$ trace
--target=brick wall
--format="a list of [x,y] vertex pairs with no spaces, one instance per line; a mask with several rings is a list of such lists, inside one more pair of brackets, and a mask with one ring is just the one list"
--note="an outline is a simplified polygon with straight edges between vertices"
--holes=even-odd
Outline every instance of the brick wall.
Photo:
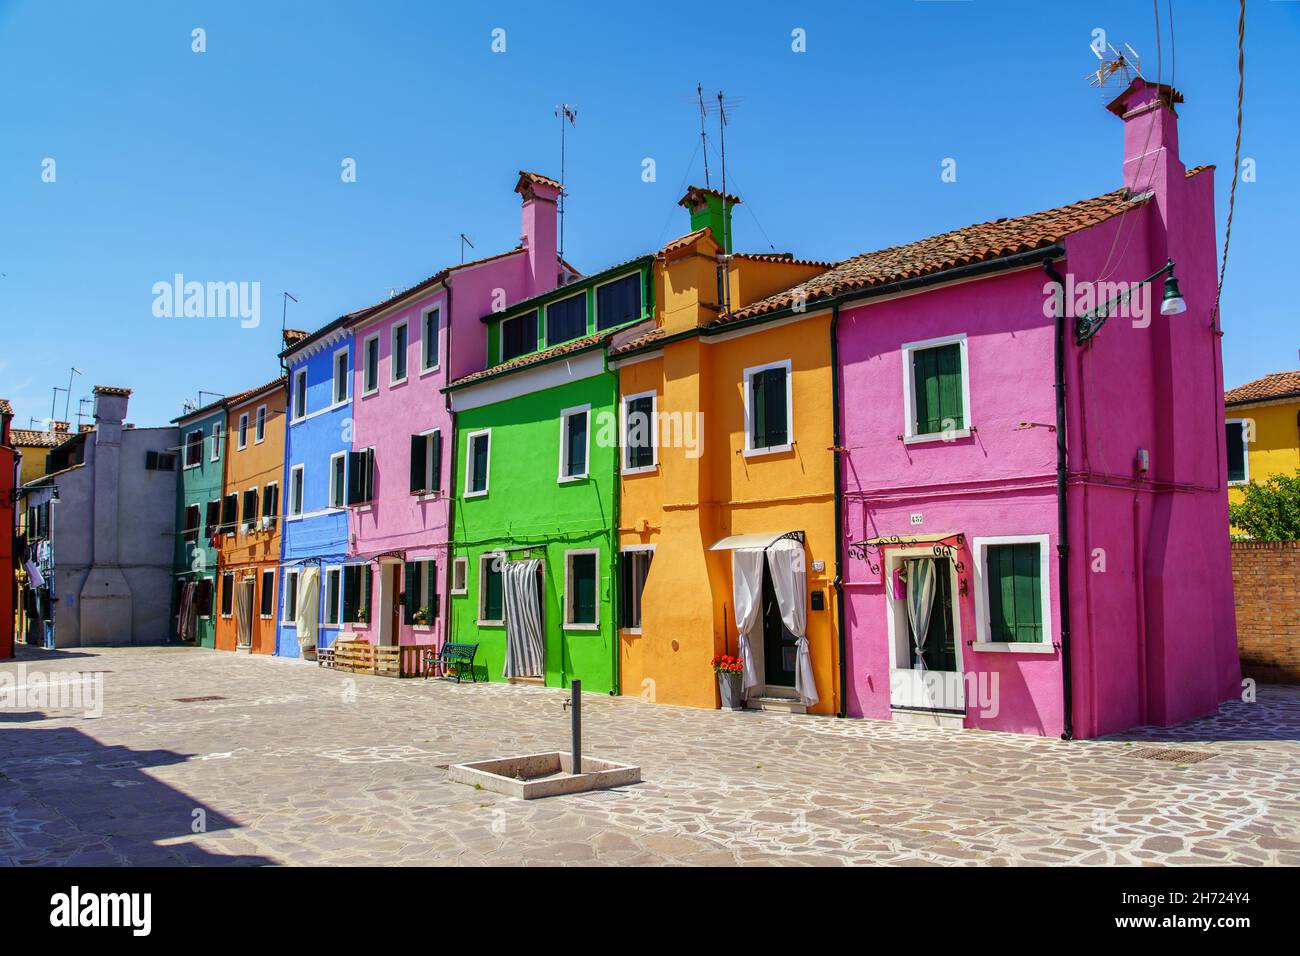
[[1300,683],[1300,541],[1281,542],[1233,542],[1231,546],[1238,641],[1243,674],[1267,682]]

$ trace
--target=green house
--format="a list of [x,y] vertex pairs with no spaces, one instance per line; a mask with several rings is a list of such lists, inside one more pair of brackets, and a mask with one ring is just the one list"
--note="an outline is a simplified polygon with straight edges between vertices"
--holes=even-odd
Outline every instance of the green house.
[[618,375],[607,366],[606,350],[612,338],[637,334],[653,313],[652,257],[645,255],[484,317],[487,326],[488,366],[447,386],[455,416],[452,582],[450,590],[450,640],[479,645],[476,662],[479,679],[536,681],[557,687],[579,678],[586,692],[615,692],[619,686],[617,628],[617,540],[619,493]]
[[211,537],[219,521],[223,486],[225,406],[222,399],[172,420],[178,426],[180,446],[177,458],[177,510],[174,563],[176,585],[173,590],[172,625],[173,638],[213,648],[215,617],[213,609],[217,560]]

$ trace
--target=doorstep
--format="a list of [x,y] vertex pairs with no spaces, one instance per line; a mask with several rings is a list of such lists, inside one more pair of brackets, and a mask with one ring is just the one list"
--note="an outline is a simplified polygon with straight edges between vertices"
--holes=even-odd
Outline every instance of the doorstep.
[[508,683],[513,684],[539,686],[545,686],[545,677],[512,677],[507,679]]
[[955,730],[964,729],[965,714],[921,709],[908,709],[892,708],[891,720],[897,723],[910,726],[919,726]]
[[745,702],[746,709],[793,714],[806,714],[807,708],[797,699],[778,697],[750,697]]

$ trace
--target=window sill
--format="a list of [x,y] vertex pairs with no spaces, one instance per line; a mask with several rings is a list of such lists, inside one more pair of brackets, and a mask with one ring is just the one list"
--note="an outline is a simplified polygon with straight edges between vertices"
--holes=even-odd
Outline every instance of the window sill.
[[566,623],[562,626],[564,631],[573,631],[593,633],[599,631],[600,627],[598,623],[590,624],[578,624]]
[[463,496],[466,499],[486,497],[488,493],[486,489],[481,491],[465,492]]
[[639,627],[625,627],[620,629],[622,634],[632,636],[642,636],[642,629]]
[[279,624],[283,627],[296,629],[297,625],[297,621],[286,621],[282,620]]
[[369,389],[364,389],[361,393],[361,398],[369,397],[378,394],[380,388],[376,387]]
[[405,385],[410,380],[405,377],[397,380],[390,380],[387,387],[391,390]]
[[658,462],[652,465],[630,468],[623,468],[621,472],[621,476],[634,476],[654,473],[658,471]]
[[420,625],[412,625],[414,631],[418,633],[426,633],[430,632],[434,629],[433,625]]
[[1050,643],[986,642],[973,642],[970,646],[972,651],[979,652],[1045,654],[1056,654],[1056,646]]
[[947,443],[951,443],[957,440],[971,437],[973,430],[969,427],[946,433],[932,433],[904,435],[903,440],[904,444]]
[[1241,487],[1250,484],[1249,479],[1243,479],[1241,480],[1230,480],[1226,483],[1228,487]]
[[479,620],[475,623],[481,627],[504,627],[504,621],[489,621]]
[[589,479],[589,474],[585,472],[579,475],[562,476],[557,479],[557,484],[569,484],[583,482]]
[[274,619],[273,615],[259,615],[259,619],[263,621],[273,621]]
[[433,491],[431,492],[412,492],[412,497],[421,502],[440,500],[443,496],[440,491]]
[[422,378],[440,371],[440,365],[435,365],[431,367],[423,369],[419,372],[419,377]]
[[451,596],[464,596],[468,593],[467,589],[461,589],[459,590],[453,589],[449,592]]
[[787,453],[793,450],[794,443],[790,442],[782,445],[759,448],[745,448],[742,455],[747,458]]

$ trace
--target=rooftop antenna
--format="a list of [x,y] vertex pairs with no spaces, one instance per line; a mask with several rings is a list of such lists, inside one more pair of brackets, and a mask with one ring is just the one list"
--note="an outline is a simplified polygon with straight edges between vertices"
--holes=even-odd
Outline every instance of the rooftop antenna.
[[708,160],[708,154],[706,132],[706,116],[707,112],[704,101],[702,85],[697,82],[697,97],[700,119],[700,126],[701,146],[703,155],[705,188],[711,188]]
[[1112,44],[1105,44],[1111,55],[1109,59],[1093,46],[1088,46],[1100,62],[1099,68],[1086,76],[1091,85],[1099,89],[1104,89],[1112,78],[1119,75],[1121,85],[1126,87],[1131,83],[1134,76],[1141,77],[1140,56],[1127,42],[1123,44],[1127,53],[1116,50]]
[[52,405],[50,419],[50,429],[53,430],[53,423],[55,420],[55,407],[57,399],[57,394],[59,391],[63,391],[67,392],[69,390],[59,386],[53,386]]
[[82,410],[88,405],[93,405],[93,399],[88,396],[79,399],[79,408],[77,416],[78,422],[78,431],[80,431],[83,418],[92,417],[85,414]]
[[182,413],[187,414],[196,410],[200,406],[193,400],[185,399],[182,404]]
[[555,115],[560,119],[561,139],[561,174],[560,178],[561,186],[558,205],[559,229],[559,258],[563,261],[564,249],[564,233],[565,199],[568,190],[564,187],[565,179],[565,136],[566,132],[565,121],[576,127],[576,106],[565,103],[556,106]]
[[[282,304],[282,331],[280,343],[281,351],[284,347],[284,334],[287,329],[287,306],[289,299],[298,304],[297,298],[290,293],[284,290]],[[287,365],[282,357],[280,361],[281,371],[283,372],[287,371]]]
[[69,385],[65,397],[65,412],[63,420],[68,421],[70,394],[73,381],[73,376],[83,374],[79,368],[74,367],[70,367]]
[[725,96],[720,89],[717,94],[719,118],[719,133],[723,219],[723,256],[725,279],[723,291],[725,313],[730,313],[730,284],[729,280],[730,250],[730,217],[728,213],[726,181],[725,130],[727,124]]
[[463,232],[459,235],[461,246],[461,264],[464,264],[465,258],[465,248],[467,244],[471,249],[475,248],[473,242]]
[[203,394],[212,395],[221,398],[225,398],[225,393],[218,393],[214,391],[200,389],[198,392],[198,402],[201,407],[203,400]]

